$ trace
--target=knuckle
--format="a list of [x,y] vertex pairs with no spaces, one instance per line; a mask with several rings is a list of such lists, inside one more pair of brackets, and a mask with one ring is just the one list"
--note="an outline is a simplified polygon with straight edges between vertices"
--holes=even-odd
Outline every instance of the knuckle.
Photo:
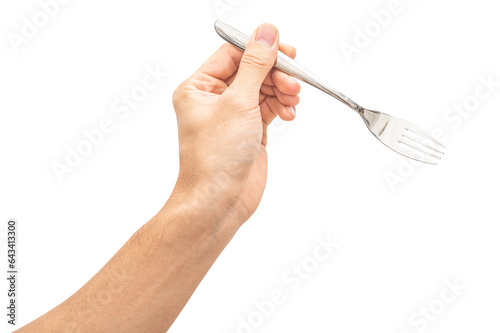
[[185,90],[184,84],[181,84],[175,89],[173,94],[172,97],[172,102],[174,106],[175,107],[180,105],[183,100],[187,97],[186,88]]
[[245,54],[241,61],[241,64],[248,65],[254,68],[259,69],[267,69],[269,66],[269,59],[264,56],[260,54],[252,53],[248,53],[246,54]]

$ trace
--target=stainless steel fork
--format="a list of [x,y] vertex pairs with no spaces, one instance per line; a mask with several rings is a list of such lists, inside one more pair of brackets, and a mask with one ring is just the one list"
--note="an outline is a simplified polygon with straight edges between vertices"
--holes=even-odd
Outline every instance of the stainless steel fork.
[[[366,125],[373,135],[385,145],[396,152],[409,158],[422,162],[430,164],[437,164],[443,156],[445,147],[426,132],[409,122],[402,119],[399,119],[384,113],[363,108],[341,92],[331,87],[300,65],[295,61],[281,52],[279,53],[274,67],[313,86],[335,98],[351,108],[360,115]],[[227,22],[219,20],[215,22],[215,29],[220,36],[226,41],[244,51],[249,40],[249,35],[243,32]]]

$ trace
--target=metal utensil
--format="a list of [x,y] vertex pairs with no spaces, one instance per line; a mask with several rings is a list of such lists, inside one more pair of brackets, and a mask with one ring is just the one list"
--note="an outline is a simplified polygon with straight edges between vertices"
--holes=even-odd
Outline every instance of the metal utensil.
[[[279,53],[274,67],[313,86],[335,98],[351,108],[360,115],[366,125],[373,135],[385,145],[396,152],[409,158],[422,162],[436,165],[440,160],[444,153],[445,147],[437,141],[428,133],[409,122],[378,111],[369,110],[362,107],[337,90],[328,86],[325,82],[321,80],[289,57],[281,52]],[[244,51],[249,40],[250,36],[229,23],[217,20],[214,25],[217,33],[226,41]]]

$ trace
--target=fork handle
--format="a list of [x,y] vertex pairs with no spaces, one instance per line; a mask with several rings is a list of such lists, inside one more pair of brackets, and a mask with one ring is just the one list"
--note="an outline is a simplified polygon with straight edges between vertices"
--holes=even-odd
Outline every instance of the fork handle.
[[[359,113],[363,108],[339,91],[329,86],[323,81],[299,64],[294,60],[283,53],[279,50],[277,59],[274,67],[288,74],[305,82],[330,95],[348,106],[355,111]],[[250,38],[249,35],[236,28],[235,26],[217,19],[214,25],[216,31],[221,38],[243,51],[245,51],[246,46]]]

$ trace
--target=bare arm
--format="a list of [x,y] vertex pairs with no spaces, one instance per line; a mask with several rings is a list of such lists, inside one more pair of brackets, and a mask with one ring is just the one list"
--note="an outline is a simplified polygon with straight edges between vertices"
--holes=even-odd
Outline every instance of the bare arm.
[[180,173],[171,197],[157,215],[140,228],[106,265],[84,286],[64,302],[46,314],[16,332],[22,333],[69,332],[149,332],[165,332],[171,325],[213,263],[238,229],[255,211],[263,194],[267,174],[266,127],[277,115],[286,120],[294,119],[300,85],[283,73],[271,70],[279,48],[293,58],[296,50],[286,45],[279,46],[277,31],[272,25],[263,25],[254,34],[245,54],[230,45],[225,45],[204,64],[196,73],[177,88],[173,100],[179,128],[180,156]]
[[169,201],[161,212],[137,231],[110,261],[83,287],[66,301],[42,317],[21,329],[17,332],[164,332],[169,328],[212,264],[239,227],[233,223],[228,223],[216,231],[213,222],[188,207],[178,209],[176,204]]

